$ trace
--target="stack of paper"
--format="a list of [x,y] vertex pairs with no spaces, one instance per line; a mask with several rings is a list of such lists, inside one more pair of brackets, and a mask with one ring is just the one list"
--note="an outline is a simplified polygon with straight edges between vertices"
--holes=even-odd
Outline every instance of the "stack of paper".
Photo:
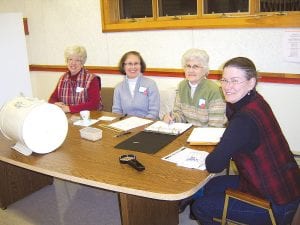
[[161,121],[156,121],[156,122],[152,124],[146,128],[144,130],[148,132],[160,133],[174,135],[178,135],[182,133],[188,129],[193,125],[189,123],[171,123],[169,124],[165,122]]
[[209,153],[204,151],[200,151],[191,149],[190,148],[182,147],[176,151],[162,158],[164,160],[175,163],[179,166],[182,166],[188,168],[192,168],[201,170],[205,170],[206,168],[205,164],[205,160],[207,156]]
[[188,138],[187,142],[191,143],[189,144],[192,145],[216,145],[220,140],[225,130],[225,128],[203,128],[197,127],[199,128],[194,128],[192,132]]

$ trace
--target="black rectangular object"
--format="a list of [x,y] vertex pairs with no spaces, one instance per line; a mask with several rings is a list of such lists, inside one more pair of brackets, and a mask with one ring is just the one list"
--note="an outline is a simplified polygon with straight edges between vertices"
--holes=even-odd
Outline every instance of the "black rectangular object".
[[148,132],[142,131],[122,142],[116,145],[115,148],[137,151],[146,153],[151,154],[153,154],[157,152],[165,146],[170,143],[178,137],[179,136],[158,133]]

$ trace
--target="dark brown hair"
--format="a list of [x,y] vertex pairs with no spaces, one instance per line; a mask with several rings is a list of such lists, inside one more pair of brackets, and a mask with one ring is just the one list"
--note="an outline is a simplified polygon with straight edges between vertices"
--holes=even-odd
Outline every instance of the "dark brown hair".
[[254,63],[249,59],[245,57],[236,57],[229,60],[224,64],[223,69],[223,70],[227,67],[234,67],[242,70],[245,72],[246,76],[245,78],[248,80],[252,79],[250,78],[255,78],[257,85],[258,75],[258,74]]
[[118,64],[119,70],[120,72],[125,75],[126,74],[124,68],[125,64],[124,63],[129,55],[134,55],[138,57],[140,61],[141,69],[141,71],[143,74],[146,69],[146,65],[142,57],[139,52],[135,51],[128,51],[130,52],[126,52],[121,58],[119,62],[119,66]]

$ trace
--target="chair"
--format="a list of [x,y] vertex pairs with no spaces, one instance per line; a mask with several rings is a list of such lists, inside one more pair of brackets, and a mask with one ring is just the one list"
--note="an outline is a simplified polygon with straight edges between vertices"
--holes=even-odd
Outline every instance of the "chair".
[[240,191],[231,189],[230,188],[225,191],[225,201],[223,211],[222,219],[213,219],[216,221],[221,222],[222,225],[224,225],[229,221],[230,223],[237,224],[242,224],[235,221],[229,220],[227,218],[227,211],[229,203],[229,199],[232,198],[239,200],[258,207],[265,209],[269,212],[270,219],[273,225],[276,225],[276,221],[274,216],[270,202],[262,198],[259,198],[254,196],[250,194],[244,193]]
[[[227,219],[227,211],[229,203],[230,198],[236,199],[247,203],[264,209],[268,211],[270,219],[273,225],[277,225],[272,209],[271,204],[268,200],[261,198],[257,197],[253,195],[229,188],[225,191],[225,199],[222,217],[222,219],[216,218],[213,220],[221,223],[221,225],[230,224],[241,224],[241,223]],[[293,220],[291,224],[291,225],[295,225],[299,224],[300,220],[300,204],[299,204],[294,216]],[[235,163],[231,159],[229,167],[227,171],[227,174],[238,173]]]
[[101,94],[103,107],[103,111],[110,112],[112,111],[113,100],[114,88],[112,87],[102,87],[101,90]]

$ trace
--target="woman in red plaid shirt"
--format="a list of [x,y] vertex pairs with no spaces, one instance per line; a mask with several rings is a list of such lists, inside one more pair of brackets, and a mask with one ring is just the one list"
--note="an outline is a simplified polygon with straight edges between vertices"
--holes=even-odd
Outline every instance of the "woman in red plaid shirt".
[[81,46],[71,46],[66,48],[64,55],[68,70],[68,71],[61,76],[56,87],[49,100],[49,103],[55,104],[61,108],[64,112],[69,113],[76,113],[82,110],[101,110],[103,106],[100,93],[101,87],[101,79],[97,76],[88,72],[84,67],[87,57],[86,49]]

